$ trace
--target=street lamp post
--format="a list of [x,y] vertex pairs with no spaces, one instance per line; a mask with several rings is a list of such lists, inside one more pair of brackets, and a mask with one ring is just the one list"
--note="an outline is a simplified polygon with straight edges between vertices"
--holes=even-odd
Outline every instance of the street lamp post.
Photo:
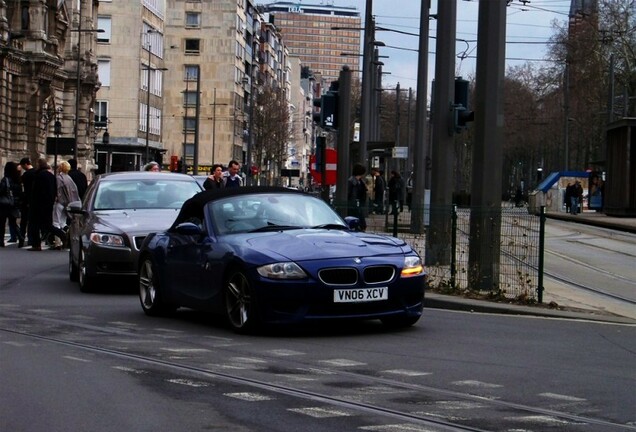
[[[150,133],[150,105],[151,83],[151,71],[164,71],[168,68],[151,68],[152,45],[149,41],[147,45],[148,57],[148,63],[145,69],[147,72],[147,76],[146,89],[147,93],[146,98],[146,120],[145,143],[145,163],[150,162],[149,137]],[[153,29],[147,30],[147,34],[153,33],[156,31]]]
[[216,107],[219,105],[228,105],[225,103],[218,103],[217,105],[216,98],[216,88],[214,88],[213,93],[213,103],[211,104],[213,107],[213,119],[212,117],[213,122],[212,139],[212,163],[217,163],[216,159],[215,151],[215,147],[216,125]]
[[61,135],[61,131],[62,125],[60,120],[60,116],[62,109],[60,106],[56,111],[55,116],[54,128],[55,140],[55,149],[54,162],[54,166],[57,167],[58,148],[58,144],[59,136]]

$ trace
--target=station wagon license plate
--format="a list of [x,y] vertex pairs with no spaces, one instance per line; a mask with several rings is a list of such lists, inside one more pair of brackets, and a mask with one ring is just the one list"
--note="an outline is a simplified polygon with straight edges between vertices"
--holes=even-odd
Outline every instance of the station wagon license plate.
[[359,302],[365,302],[387,300],[388,298],[388,287],[377,287],[375,288],[349,289],[340,289],[334,290],[334,303]]

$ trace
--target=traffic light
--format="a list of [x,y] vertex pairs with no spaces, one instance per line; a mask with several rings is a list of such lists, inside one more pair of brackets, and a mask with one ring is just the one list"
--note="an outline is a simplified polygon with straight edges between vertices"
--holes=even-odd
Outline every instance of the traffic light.
[[323,94],[320,98],[314,98],[313,103],[314,107],[319,109],[313,111],[313,121],[321,127],[325,129],[337,129],[338,127],[337,121],[338,115],[338,83],[333,81],[328,92]]
[[453,123],[455,132],[460,133],[463,129],[467,128],[467,123],[474,121],[474,112],[469,110],[468,102],[469,94],[469,82],[458,76],[455,80],[455,95],[453,109]]

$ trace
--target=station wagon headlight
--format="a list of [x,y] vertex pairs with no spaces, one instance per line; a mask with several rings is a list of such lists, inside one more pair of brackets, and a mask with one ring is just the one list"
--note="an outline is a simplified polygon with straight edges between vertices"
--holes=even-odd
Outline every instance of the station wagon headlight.
[[124,241],[122,236],[112,234],[95,232],[90,234],[90,241],[95,244],[102,246],[111,246],[120,247],[125,245]]
[[307,277],[306,273],[296,264],[292,262],[283,262],[279,263],[275,263],[262,266],[257,268],[257,272],[263,277],[273,279],[302,279]]
[[420,275],[424,270],[420,257],[416,256],[408,256],[404,258],[404,265],[401,272],[401,277],[408,277]]

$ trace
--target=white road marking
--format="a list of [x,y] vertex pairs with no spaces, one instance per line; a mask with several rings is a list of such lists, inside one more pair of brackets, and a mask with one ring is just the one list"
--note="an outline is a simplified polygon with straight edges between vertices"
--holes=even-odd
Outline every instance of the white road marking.
[[306,415],[311,417],[318,418],[326,418],[335,417],[350,416],[351,414],[346,412],[333,409],[328,409],[317,407],[308,407],[306,408],[297,408],[287,409],[290,411]]
[[456,381],[452,382],[453,385],[462,386],[466,386],[484,388],[498,388],[503,387],[502,385],[482,382],[481,381],[471,380],[465,380],[463,381]]
[[278,350],[274,350],[266,351],[269,353],[276,356],[287,356],[304,355],[305,353],[297,351],[284,349],[276,349]]
[[91,362],[91,360],[87,359],[80,358],[71,356],[64,356],[62,357],[71,360],[82,362]]
[[477,409],[480,409],[484,407],[484,405],[480,403],[476,402],[466,401],[435,401],[435,405],[439,406],[444,409],[451,410]]
[[137,374],[146,374],[149,372],[142,370],[140,370],[124,366],[114,366],[113,368],[117,370]]
[[410,424],[395,424],[391,425],[387,425],[367,426],[361,427],[358,429],[368,431],[391,432],[435,432],[437,429],[432,429],[421,426]]
[[169,379],[166,381],[176,384],[184,385],[192,387],[207,387],[211,384],[204,382],[198,381],[194,381],[187,379]]
[[239,392],[237,393],[225,393],[224,396],[226,396],[246,401],[263,401],[274,400],[269,396],[257,393],[245,392]]
[[537,415],[533,415],[529,416],[509,417],[504,418],[509,421],[519,422],[519,421],[523,422],[527,422],[548,424],[557,425],[572,424],[572,422],[551,416]]
[[11,345],[17,347],[23,347],[27,345],[25,344],[13,341],[7,341],[2,343],[9,345]]
[[572,396],[559,394],[551,393],[547,392],[549,393],[542,393],[538,395],[540,396],[563,401],[578,402],[584,402],[587,400],[585,399]]
[[386,370],[381,372],[383,373],[387,373],[391,374],[407,376],[411,377],[420,376],[430,375],[433,373],[429,372],[416,371],[399,369],[395,369],[393,370]]
[[134,323],[125,322],[119,321],[112,321],[114,322],[109,322],[109,324],[117,326],[128,327],[137,327],[138,325]]
[[247,364],[263,364],[268,362],[265,360],[249,357],[232,357],[227,360],[230,362],[242,363]]
[[207,349],[195,348],[161,348],[161,350],[162,350],[174,353],[184,354],[203,353],[211,351]]
[[345,359],[333,359],[329,360],[322,360],[319,362],[327,364],[337,367],[342,367],[359,366],[366,365],[366,363],[359,362],[351,360]]

